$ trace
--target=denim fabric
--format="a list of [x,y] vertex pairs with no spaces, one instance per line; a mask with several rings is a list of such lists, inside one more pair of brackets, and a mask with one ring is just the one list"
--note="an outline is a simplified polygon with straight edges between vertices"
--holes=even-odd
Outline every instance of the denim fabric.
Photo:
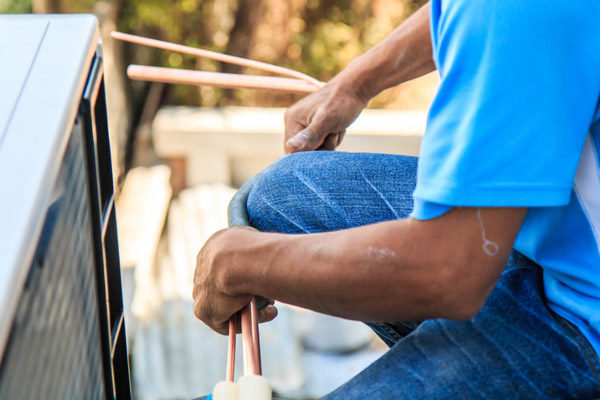
[[320,151],[297,153],[283,157],[262,172],[249,196],[247,206],[251,225],[262,231],[294,233],[311,233],[344,229],[394,219],[406,218],[412,210],[412,193],[415,188],[415,173],[418,160],[414,157],[401,157],[379,154]]
[[[600,399],[600,361],[586,340],[573,325],[550,311],[543,296],[541,268],[514,250],[501,277],[479,314],[466,322],[436,319],[423,322],[389,323],[368,323],[391,348],[387,353],[358,375],[329,395],[325,399]],[[412,210],[412,193],[415,186],[417,158],[405,156],[332,152],[305,152],[284,157],[262,172],[248,199],[247,206],[251,224],[261,231],[293,233],[309,233],[336,230],[388,220],[406,218]]]

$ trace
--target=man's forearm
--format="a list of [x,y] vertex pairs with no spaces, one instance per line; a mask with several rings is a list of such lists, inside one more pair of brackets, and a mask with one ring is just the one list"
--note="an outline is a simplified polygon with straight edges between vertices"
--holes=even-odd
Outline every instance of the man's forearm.
[[[410,238],[403,235],[405,220],[340,231],[307,235],[289,235],[261,233],[256,236],[251,248],[245,247],[239,256],[245,260],[243,270],[233,267],[231,271],[232,280],[227,280],[231,293],[253,293],[324,313],[357,320],[411,320],[433,316],[427,310],[434,307],[427,305],[432,297],[428,292],[434,286],[430,280],[434,275],[426,268],[418,268],[408,254],[403,254],[402,247],[410,246]],[[393,237],[405,246],[391,246],[387,238]],[[404,293],[400,298],[398,292]]]
[[469,317],[478,311],[497,279],[509,254],[524,211],[513,209],[487,209],[482,218],[491,222],[487,234],[500,244],[500,251],[492,258],[482,250],[480,225],[473,209],[455,209],[442,218],[427,223],[410,219],[392,221],[339,231],[307,235],[289,235],[248,231],[241,232],[245,245],[236,247],[236,261],[230,263],[225,286],[229,294],[252,293],[345,318],[376,321],[420,320],[426,318],[439,317],[459,319]]
[[429,21],[429,3],[427,3],[377,45],[362,55],[354,59],[342,72],[332,79],[331,83],[353,86],[357,96],[366,102],[382,91],[435,70],[435,66],[432,56]]

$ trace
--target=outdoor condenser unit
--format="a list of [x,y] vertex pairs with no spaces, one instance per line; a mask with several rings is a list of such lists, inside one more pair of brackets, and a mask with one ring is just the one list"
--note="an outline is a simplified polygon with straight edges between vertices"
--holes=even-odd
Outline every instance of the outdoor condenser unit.
[[131,399],[119,265],[116,224],[101,53],[96,18],[87,15],[55,16],[6,16],[0,16],[0,399]]

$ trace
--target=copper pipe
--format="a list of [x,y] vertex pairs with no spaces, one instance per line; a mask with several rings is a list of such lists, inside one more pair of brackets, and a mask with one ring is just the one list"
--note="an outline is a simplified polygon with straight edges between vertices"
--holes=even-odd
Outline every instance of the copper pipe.
[[244,375],[260,375],[260,368],[255,349],[252,334],[252,321],[250,305],[247,305],[241,312],[241,324],[243,348]]
[[212,59],[223,62],[244,66],[295,78],[302,80],[318,88],[322,87],[325,84],[307,75],[294,70],[262,62],[224,54],[197,48],[182,45],[144,37],[113,31],[110,35],[115,39],[152,47],[193,55],[199,57],[203,57]]
[[261,360],[260,344],[259,335],[259,330],[258,326],[259,324],[257,307],[255,298],[253,298],[250,304],[251,316],[252,327],[252,331],[253,347],[257,364],[256,366],[258,371],[258,375],[262,375]]
[[132,79],[179,84],[204,85],[228,88],[239,88],[262,89],[301,93],[312,93],[319,88],[302,80],[287,78],[246,75],[212,72],[198,71],[181,69],[158,67],[135,65],[130,65],[127,70],[127,75]]
[[226,380],[230,382],[234,382],[235,359],[236,351],[237,322],[238,318],[238,314],[236,312],[229,321],[229,329],[228,346],[227,361]]

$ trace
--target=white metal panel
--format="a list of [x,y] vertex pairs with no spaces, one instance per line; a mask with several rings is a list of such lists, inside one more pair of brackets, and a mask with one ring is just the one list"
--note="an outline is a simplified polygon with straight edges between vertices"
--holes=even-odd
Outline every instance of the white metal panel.
[[[98,39],[97,20],[91,15],[32,15],[10,16],[0,16],[0,26],[7,24],[39,24],[47,27],[33,64],[14,102],[15,106],[0,146],[0,353],[4,346],[17,300],[14,290],[21,288],[25,280],[34,247],[38,239],[53,183],[56,177],[68,135],[72,127]],[[8,80],[16,68],[8,65],[20,59],[15,55],[7,55],[0,63],[0,75],[7,75]],[[15,43],[11,48],[18,54],[20,48],[19,43],[32,41],[27,32],[19,31],[21,36],[11,32],[9,36]]]
[[2,19],[0,23],[0,72],[0,144],[21,91],[34,60],[48,25],[48,21],[34,20],[21,21]]

